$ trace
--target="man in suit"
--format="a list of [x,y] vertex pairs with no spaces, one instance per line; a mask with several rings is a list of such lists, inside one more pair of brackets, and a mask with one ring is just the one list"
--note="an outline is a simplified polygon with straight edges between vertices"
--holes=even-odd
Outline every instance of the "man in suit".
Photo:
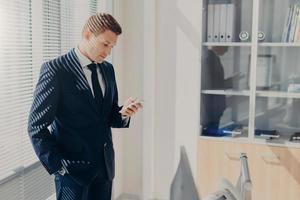
[[44,63],[41,68],[40,76],[36,88],[34,98],[29,117],[28,130],[35,152],[48,173],[55,175],[55,182],[57,199],[80,200],[111,200],[112,181],[114,177],[114,153],[111,128],[121,128],[129,126],[130,117],[136,113],[142,106],[136,99],[130,98],[120,108],[118,104],[118,93],[113,65],[104,60],[110,53],[122,31],[117,21],[109,14],[101,13],[90,17],[83,28],[81,41],[78,46],[72,49],[66,54]]
[[[227,47],[212,47],[212,49],[204,49],[204,65],[202,73],[202,90],[221,89],[227,89],[229,81],[225,79],[224,74],[224,68],[219,57],[224,55],[227,51]],[[226,108],[226,97],[223,95],[214,95],[206,94],[202,96],[202,102],[203,106],[202,113],[202,126],[205,128],[214,128],[218,129],[219,127],[220,121],[224,111]]]
[[[202,74],[201,81],[202,79],[201,85],[203,90],[223,90],[232,89],[234,85],[242,78],[244,77],[241,72],[235,73],[230,77],[226,78],[225,77],[224,67],[220,58],[228,51],[228,47],[222,46],[214,46],[209,49],[204,49],[204,63],[201,74]],[[202,110],[201,108],[202,114],[202,127],[207,128],[218,129],[220,125],[220,122],[224,112],[228,106],[226,103],[226,95],[217,95],[205,94],[201,96],[202,100]]]

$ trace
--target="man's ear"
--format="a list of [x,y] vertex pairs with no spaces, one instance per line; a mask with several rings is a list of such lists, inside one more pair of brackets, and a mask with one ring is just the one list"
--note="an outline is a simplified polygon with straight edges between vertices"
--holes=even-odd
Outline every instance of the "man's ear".
[[92,34],[92,33],[87,27],[87,29],[83,31],[82,35],[84,39],[89,40],[91,38]]

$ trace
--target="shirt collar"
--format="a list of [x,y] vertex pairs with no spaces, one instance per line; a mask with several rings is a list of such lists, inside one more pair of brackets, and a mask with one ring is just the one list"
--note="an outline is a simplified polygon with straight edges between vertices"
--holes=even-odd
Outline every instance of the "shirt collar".
[[86,56],[82,54],[77,45],[75,48],[75,52],[78,58],[79,62],[82,68],[83,67],[87,67],[87,65],[91,64],[91,62]]

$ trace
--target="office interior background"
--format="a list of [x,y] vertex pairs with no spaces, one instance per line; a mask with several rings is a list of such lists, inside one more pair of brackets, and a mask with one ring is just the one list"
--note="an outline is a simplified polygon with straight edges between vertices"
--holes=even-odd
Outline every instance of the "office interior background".
[[[296,5],[298,1],[264,0],[163,0],[14,0],[0,0],[0,182],[0,200],[48,200],[55,199],[54,176],[49,176],[36,157],[28,137],[27,128],[27,120],[35,86],[42,63],[66,52],[77,45],[80,39],[82,26],[90,15],[100,12],[110,12],[121,24],[123,32],[108,59],[115,67],[119,92],[119,104],[132,95],[144,101],[144,109],[134,117],[129,129],[113,129],[114,146],[116,154],[116,175],[113,188],[113,199],[122,200],[170,200],[171,185],[179,164],[181,147],[185,147],[193,179],[196,183],[199,195],[203,198],[218,189],[219,180],[224,177],[235,183],[240,174],[240,153],[247,153],[253,191],[252,198],[256,200],[281,199],[297,200],[300,195],[300,154],[298,141],[290,141],[293,135],[299,131],[299,93],[300,89],[299,66],[299,46],[297,34],[292,38],[289,33],[292,26],[297,31],[297,18],[300,25],[299,9]],[[236,11],[233,19],[236,26],[231,25],[233,39],[229,41],[210,41],[209,35],[210,5],[214,4],[234,4]],[[209,77],[204,67],[208,65],[205,52],[221,46],[226,48],[225,56],[219,55],[224,68],[224,76],[230,78],[238,74],[238,78],[230,86],[217,88],[207,85],[203,81],[208,79],[213,83],[215,76]],[[204,122],[205,100],[208,95],[224,97],[228,105],[218,123],[219,129],[206,129]],[[260,42],[261,34],[263,31],[263,38]]]
[[[114,130],[114,143],[116,154],[116,177],[114,182],[113,197],[121,199],[146,199],[157,198],[168,199],[171,180],[174,175],[179,157],[179,143],[187,144],[191,154],[193,170],[196,171],[196,145],[199,111],[197,97],[199,89],[195,86],[199,82],[198,77],[199,52],[197,44],[200,31],[199,22],[199,12],[189,12],[199,5],[199,2],[169,1],[156,2],[152,1],[90,0],[15,0],[7,1],[1,0],[0,6],[1,46],[0,58],[1,62],[0,73],[1,89],[0,114],[1,118],[0,133],[0,199],[14,199],[39,200],[50,198],[54,193],[53,177],[49,176],[38,161],[28,138],[27,129],[27,119],[32,100],[34,89],[42,62],[64,53],[75,46],[80,38],[82,26],[89,15],[102,11],[112,13],[122,26],[123,32],[109,59],[115,67],[121,104],[130,96],[135,96],[145,101],[144,110],[132,119],[131,127],[127,130]],[[177,66],[186,65],[184,69]],[[193,32],[185,33],[188,29]],[[184,98],[188,95],[193,98]]]

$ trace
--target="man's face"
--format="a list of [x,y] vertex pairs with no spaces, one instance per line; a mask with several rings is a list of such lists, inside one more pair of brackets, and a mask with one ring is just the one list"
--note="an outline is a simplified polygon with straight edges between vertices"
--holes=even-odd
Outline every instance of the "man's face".
[[90,59],[95,62],[99,63],[103,61],[108,55],[110,55],[112,49],[116,44],[118,37],[115,33],[109,30],[107,30],[103,32],[96,36],[94,34],[90,33],[90,35],[86,38],[87,44],[87,53]]

